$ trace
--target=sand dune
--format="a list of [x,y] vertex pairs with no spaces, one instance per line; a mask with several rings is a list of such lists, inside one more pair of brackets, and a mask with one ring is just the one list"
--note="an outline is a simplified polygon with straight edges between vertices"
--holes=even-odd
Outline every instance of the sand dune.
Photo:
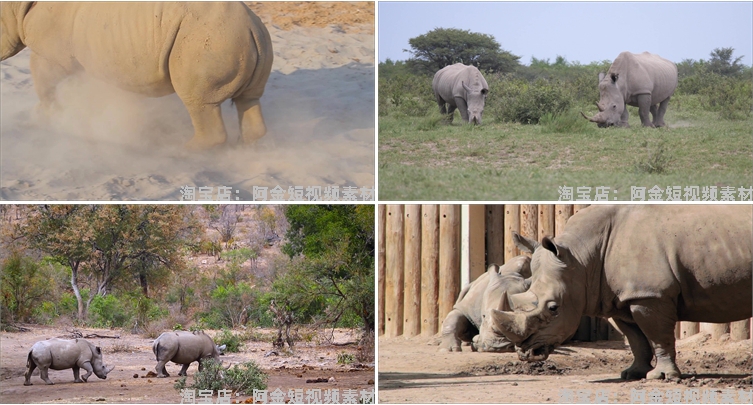
[[[296,12],[305,14],[305,9],[288,3],[272,3],[276,6],[256,11],[266,22],[272,38],[275,54],[273,70],[261,102],[269,132],[252,149],[236,145],[239,134],[236,112],[229,101],[223,104],[223,114],[229,136],[228,146],[207,152],[191,153],[182,146],[193,134],[190,118],[179,98],[175,95],[154,99],[144,98],[83,76],[69,78],[58,87],[58,98],[64,107],[44,125],[34,112],[37,98],[30,75],[28,49],[0,64],[0,199],[17,201],[50,200],[179,200],[181,186],[210,187],[215,198],[218,186],[232,187],[232,200],[251,200],[254,186],[287,189],[292,186],[337,186],[374,187],[375,147],[373,10],[371,26],[364,29],[350,29],[346,21],[319,27],[291,18]],[[286,4],[288,9],[280,23],[263,11],[280,13]],[[337,4],[308,5],[335,11]]]

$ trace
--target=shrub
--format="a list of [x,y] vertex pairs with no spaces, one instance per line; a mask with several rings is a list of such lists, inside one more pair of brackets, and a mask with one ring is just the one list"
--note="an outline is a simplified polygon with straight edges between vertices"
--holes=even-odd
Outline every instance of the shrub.
[[240,365],[235,365],[228,369],[224,369],[219,361],[212,359],[203,361],[202,370],[194,374],[194,383],[189,386],[186,385],[186,377],[179,379],[174,385],[175,390],[181,390],[187,388],[201,390],[209,390],[216,391],[224,389],[243,394],[248,395],[252,394],[254,389],[259,390],[263,390],[267,388],[268,377],[258,366],[255,362],[251,361],[246,362]]
[[573,110],[569,110],[568,112],[559,114],[547,113],[542,116],[539,122],[541,125],[544,133],[583,133],[592,131],[596,126],[581,117],[579,113]]
[[671,156],[667,153],[664,142],[660,141],[653,144],[647,142],[642,145],[646,148],[646,154],[642,157],[635,158],[634,166],[636,171],[640,173],[655,174],[661,174],[666,172],[672,160]]
[[89,307],[89,319],[93,327],[109,328],[112,327],[121,327],[127,324],[132,319],[127,310],[126,305],[114,295],[109,294],[105,296],[98,295],[94,297]]
[[337,354],[337,363],[340,364],[350,364],[354,362],[356,357],[352,354],[344,352],[342,352]]
[[219,334],[215,336],[214,340],[216,345],[220,346],[222,345],[226,345],[225,352],[239,352],[241,347],[243,343],[241,336],[238,335],[227,329],[223,329]]

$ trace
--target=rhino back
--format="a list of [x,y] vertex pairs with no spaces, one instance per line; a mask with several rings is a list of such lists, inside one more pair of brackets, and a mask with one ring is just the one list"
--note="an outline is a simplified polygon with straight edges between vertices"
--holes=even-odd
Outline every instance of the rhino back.
[[[604,261],[601,266],[592,267],[591,271],[601,271],[605,286],[620,303],[645,298],[658,298],[671,299],[677,302],[679,320],[711,322],[729,322],[750,317],[752,296],[751,271],[753,264],[753,206],[728,206],[715,205],[703,206],[640,206],[592,206],[573,216],[566,226],[564,240],[572,240],[572,236],[580,237],[580,244],[588,245]],[[602,294],[602,301],[612,300],[607,294]],[[611,302],[602,302],[603,307],[609,307]],[[597,290],[589,294],[600,294]]]
[[458,310],[478,328],[481,322],[481,318],[483,307],[483,297],[487,287],[490,277],[490,273],[488,270],[471,283],[466,294],[456,302],[453,308]]
[[178,337],[178,349],[171,361],[180,364],[188,364],[203,358],[210,357],[215,357],[215,346],[211,338],[207,335],[201,333],[199,334],[186,334]]
[[639,54],[635,54],[628,52],[622,52],[615,60],[610,68],[608,73],[615,73],[626,79],[623,83],[626,87],[623,91],[626,101],[631,105],[638,105],[630,99],[639,94],[652,94],[652,104],[656,104],[671,96],[674,92],[678,83],[678,75],[676,65],[672,62],[657,55],[646,52]]
[[56,338],[38,342],[32,347],[32,356],[36,360],[38,365],[44,365],[54,370],[64,370],[91,360],[92,356],[91,344],[83,339],[68,340]]

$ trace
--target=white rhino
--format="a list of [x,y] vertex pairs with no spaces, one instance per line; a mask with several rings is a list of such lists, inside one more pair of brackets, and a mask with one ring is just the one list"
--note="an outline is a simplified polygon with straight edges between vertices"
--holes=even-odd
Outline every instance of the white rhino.
[[182,366],[178,376],[186,376],[188,368],[192,362],[198,361],[199,365],[199,371],[203,370],[203,361],[208,358],[213,358],[219,361],[219,356],[225,349],[226,345],[217,346],[211,338],[202,331],[196,331],[192,332],[184,331],[162,333],[153,343],[153,352],[158,362],[156,369],[159,378],[169,377],[169,373],[166,370],[165,365],[171,361]]
[[[749,205],[621,205],[617,206],[595,205],[582,210],[569,219],[562,234],[553,239],[544,237],[540,243],[517,236],[516,242],[522,250],[532,250],[532,283],[527,292],[510,296],[513,311],[489,310],[494,329],[516,344],[519,358],[525,361],[545,360],[552,350],[575,332],[583,315],[610,317],[628,340],[634,356],[634,363],[620,374],[623,379],[673,379],[681,377],[676,362],[674,327],[677,321],[724,323],[750,318],[752,314],[753,287],[751,282],[753,263],[753,207]],[[656,366],[650,365],[655,355]]]
[[501,267],[495,264],[491,264],[485,273],[462,289],[452,310],[443,321],[442,328],[442,340],[439,350],[444,351],[457,352],[462,351],[460,342],[472,342],[472,351],[498,352],[514,351],[514,345],[501,334],[495,333],[484,320],[486,310],[493,308],[507,308],[507,295],[517,294],[526,290],[530,282],[527,278],[531,277],[530,260],[527,256],[519,256],[510,260]]
[[245,4],[238,2],[4,2],[0,3],[0,25],[2,32],[0,43],[0,61],[10,58],[26,47],[31,49],[30,68],[35,87],[40,100],[39,111],[47,114],[55,102],[55,88],[64,78],[81,71],[128,91],[154,97],[177,93],[185,105],[191,117],[195,132],[194,137],[185,145],[190,149],[205,149],[226,142],[227,135],[221,115],[220,103],[231,98],[237,109],[243,141],[249,144],[265,135],[266,129],[261,110],[260,99],[271,71],[273,53],[270,35],[262,22]]
[[[635,54],[628,52],[622,52],[614,61],[606,74],[599,73],[599,81],[600,101],[596,104],[600,112],[590,118],[581,112],[584,118],[596,123],[600,127],[617,126],[628,127],[629,114],[626,105],[638,107],[642,125],[648,127],[660,127],[665,126],[664,117],[670,99],[678,84],[678,70],[674,63],[657,55],[646,52],[639,54]],[[649,119],[649,111],[653,117],[653,121]]]
[[440,109],[440,114],[448,114],[451,123],[456,108],[458,109],[464,122],[480,125],[487,95],[489,90],[488,85],[481,73],[476,67],[457,63],[443,68],[436,73],[433,79],[432,86],[435,97]]
[[[48,340],[36,342],[30,350],[27,359],[27,368],[24,385],[32,385],[30,379],[34,370],[39,366],[40,372],[40,378],[50,385],[55,384],[48,378],[48,369],[59,370],[72,369],[75,383],[86,382],[92,373],[103,379],[107,379],[107,374],[113,370],[114,366],[107,368],[103,362],[103,356],[100,348],[83,339],[66,340],[54,338]],[[88,372],[83,376],[79,377],[79,372],[82,367]]]

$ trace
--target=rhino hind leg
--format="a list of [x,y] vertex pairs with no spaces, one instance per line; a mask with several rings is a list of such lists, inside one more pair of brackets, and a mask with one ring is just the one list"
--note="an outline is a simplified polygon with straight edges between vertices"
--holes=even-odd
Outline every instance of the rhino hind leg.
[[158,378],[165,378],[170,376],[166,369],[166,361],[158,361],[158,363],[155,369]]
[[190,150],[197,151],[209,149],[218,145],[225,143],[227,136],[221,113],[221,109],[219,104],[199,104],[199,105],[184,102],[192,121],[195,132],[193,138],[186,143],[186,148]]
[[637,380],[645,378],[647,373],[652,369],[651,362],[653,358],[653,352],[648,340],[645,335],[637,325],[613,318],[613,320],[619,329],[627,338],[632,352],[634,356],[634,360],[631,366],[621,372],[621,378],[625,380]]
[[676,306],[670,302],[653,299],[654,300],[641,300],[631,306],[631,312],[635,320],[653,347],[653,351],[656,358],[656,366],[646,375],[646,379],[679,379],[681,375],[676,363],[674,328],[677,321]]
[[666,112],[670,98],[667,98],[660,103],[656,109],[656,105],[652,106],[653,123],[655,127],[663,127],[667,125],[664,121],[664,116]]
[[54,385],[54,382],[49,378],[48,373],[48,368],[46,367],[39,367],[40,369],[40,378],[48,385]]
[[[190,364],[190,363],[188,364],[183,364],[181,369],[179,373],[177,374],[180,376],[187,376],[187,369],[189,368]],[[199,363],[199,366],[200,370],[198,371],[201,371],[201,363]]]
[[36,119],[40,121],[44,124],[48,123],[51,115],[59,106],[56,97],[56,91],[57,85],[72,73],[72,68],[59,65],[55,61],[43,58],[33,51],[30,56],[30,69],[35,89],[40,101],[35,110]]
[[242,140],[246,145],[250,145],[254,143],[265,135],[267,131],[262,112],[259,98],[251,99],[240,97],[233,99],[235,103],[238,114]]
[[478,332],[466,316],[456,309],[453,309],[447,316],[443,322],[442,331],[442,340],[439,350],[443,352],[447,351],[452,352],[462,352],[461,345],[463,341],[467,342],[471,342],[473,338]]
[[31,352],[28,357],[27,364],[27,370],[25,374],[25,380],[24,385],[26,386],[33,385],[30,380],[31,377],[33,372],[36,368],[37,366],[33,359],[32,360]]

